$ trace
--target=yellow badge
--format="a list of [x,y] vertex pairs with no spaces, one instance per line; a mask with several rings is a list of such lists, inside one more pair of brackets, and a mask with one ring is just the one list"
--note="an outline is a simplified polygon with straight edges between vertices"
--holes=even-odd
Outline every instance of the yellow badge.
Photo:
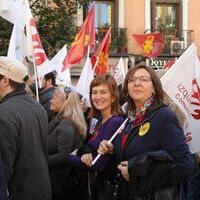
[[150,123],[148,122],[144,124],[140,127],[139,134],[141,136],[142,136],[146,135],[149,130],[150,126]]

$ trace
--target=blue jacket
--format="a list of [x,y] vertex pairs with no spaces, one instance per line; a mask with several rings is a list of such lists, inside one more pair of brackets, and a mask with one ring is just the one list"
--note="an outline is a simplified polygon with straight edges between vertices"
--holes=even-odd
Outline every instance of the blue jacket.
[[[132,127],[127,140],[122,151],[121,147],[122,135],[121,133],[115,141],[115,152],[117,163],[118,164],[122,161],[129,161],[135,157],[141,154],[151,152],[162,150],[171,156],[174,161],[176,165],[173,170],[174,179],[181,179],[189,177],[194,171],[195,167],[191,154],[189,150],[188,146],[185,141],[183,131],[180,126],[177,118],[175,115],[168,107],[162,105],[150,110],[146,112],[145,119],[138,125]],[[121,199],[125,199],[128,200],[133,198],[132,189],[130,183],[122,179],[122,190],[120,191],[121,195]]]

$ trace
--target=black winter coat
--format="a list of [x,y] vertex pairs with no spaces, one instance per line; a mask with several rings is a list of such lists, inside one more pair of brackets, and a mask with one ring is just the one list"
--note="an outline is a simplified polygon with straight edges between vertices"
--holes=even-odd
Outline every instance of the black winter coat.
[[[120,134],[116,139],[114,145],[115,153],[115,157],[118,165],[122,161],[130,161],[140,155],[151,152],[163,150],[173,159],[175,164],[172,175],[173,180],[178,180],[180,181],[192,175],[195,169],[195,166],[190,152],[188,146],[185,141],[183,131],[180,127],[176,116],[170,109],[163,105],[158,105],[160,106],[149,107],[146,114],[144,120],[140,124],[131,126],[128,131],[128,136],[123,149],[121,145],[122,143],[122,138],[123,134]],[[120,194],[120,200],[131,200],[135,197],[132,185],[131,183],[126,181],[122,178]],[[172,182],[172,186],[177,182]],[[146,198],[140,200],[150,200]],[[169,174],[163,174],[163,175],[169,176]],[[162,179],[162,176],[157,178]],[[136,194],[139,191],[135,191]],[[170,198],[165,200],[171,200]]]
[[5,179],[2,166],[2,161],[0,157],[0,200],[7,200],[7,186],[5,182]]
[[184,181],[186,177],[176,177],[175,171],[173,170],[177,167],[172,157],[164,151],[157,151],[153,152],[150,152],[139,155],[129,160],[128,168],[131,182],[132,190],[134,196],[134,200],[147,199],[160,200],[158,199],[167,200],[182,200],[186,199],[184,188]]
[[69,174],[71,168],[67,162],[66,156],[70,154],[75,149],[80,147],[82,143],[82,138],[74,124],[71,120],[65,120],[67,119],[60,120],[56,118],[55,119],[51,121],[49,125],[48,146],[48,158],[50,175],[52,187],[52,192],[55,194],[60,194],[64,195],[67,186],[65,184],[67,181]]
[[0,103],[0,150],[5,177],[9,192],[9,200],[51,200],[51,190],[48,167],[47,141],[48,129],[47,115],[43,107],[23,91],[13,92],[5,96]]

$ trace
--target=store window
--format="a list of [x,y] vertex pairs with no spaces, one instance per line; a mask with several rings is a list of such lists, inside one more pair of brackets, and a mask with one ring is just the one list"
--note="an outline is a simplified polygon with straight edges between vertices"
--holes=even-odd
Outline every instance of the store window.
[[115,1],[95,1],[95,26],[97,27],[106,26],[110,26],[110,24],[113,28],[115,24]]
[[151,23],[151,27],[153,31],[159,31],[163,33],[168,34],[179,35],[182,28],[182,18],[181,1],[179,0],[153,0],[151,5],[151,9],[152,13],[151,14],[152,18]]

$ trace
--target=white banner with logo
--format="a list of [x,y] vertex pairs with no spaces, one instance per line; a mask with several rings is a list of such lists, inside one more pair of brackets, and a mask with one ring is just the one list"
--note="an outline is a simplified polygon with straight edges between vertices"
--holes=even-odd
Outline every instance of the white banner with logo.
[[164,91],[168,94],[171,99],[177,104],[180,109],[184,113],[186,120],[184,130],[185,136],[189,146],[191,152],[194,153],[200,151],[200,62],[197,56],[197,49],[195,45],[196,44],[192,44],[180,57],[165,74],[161,79]]

